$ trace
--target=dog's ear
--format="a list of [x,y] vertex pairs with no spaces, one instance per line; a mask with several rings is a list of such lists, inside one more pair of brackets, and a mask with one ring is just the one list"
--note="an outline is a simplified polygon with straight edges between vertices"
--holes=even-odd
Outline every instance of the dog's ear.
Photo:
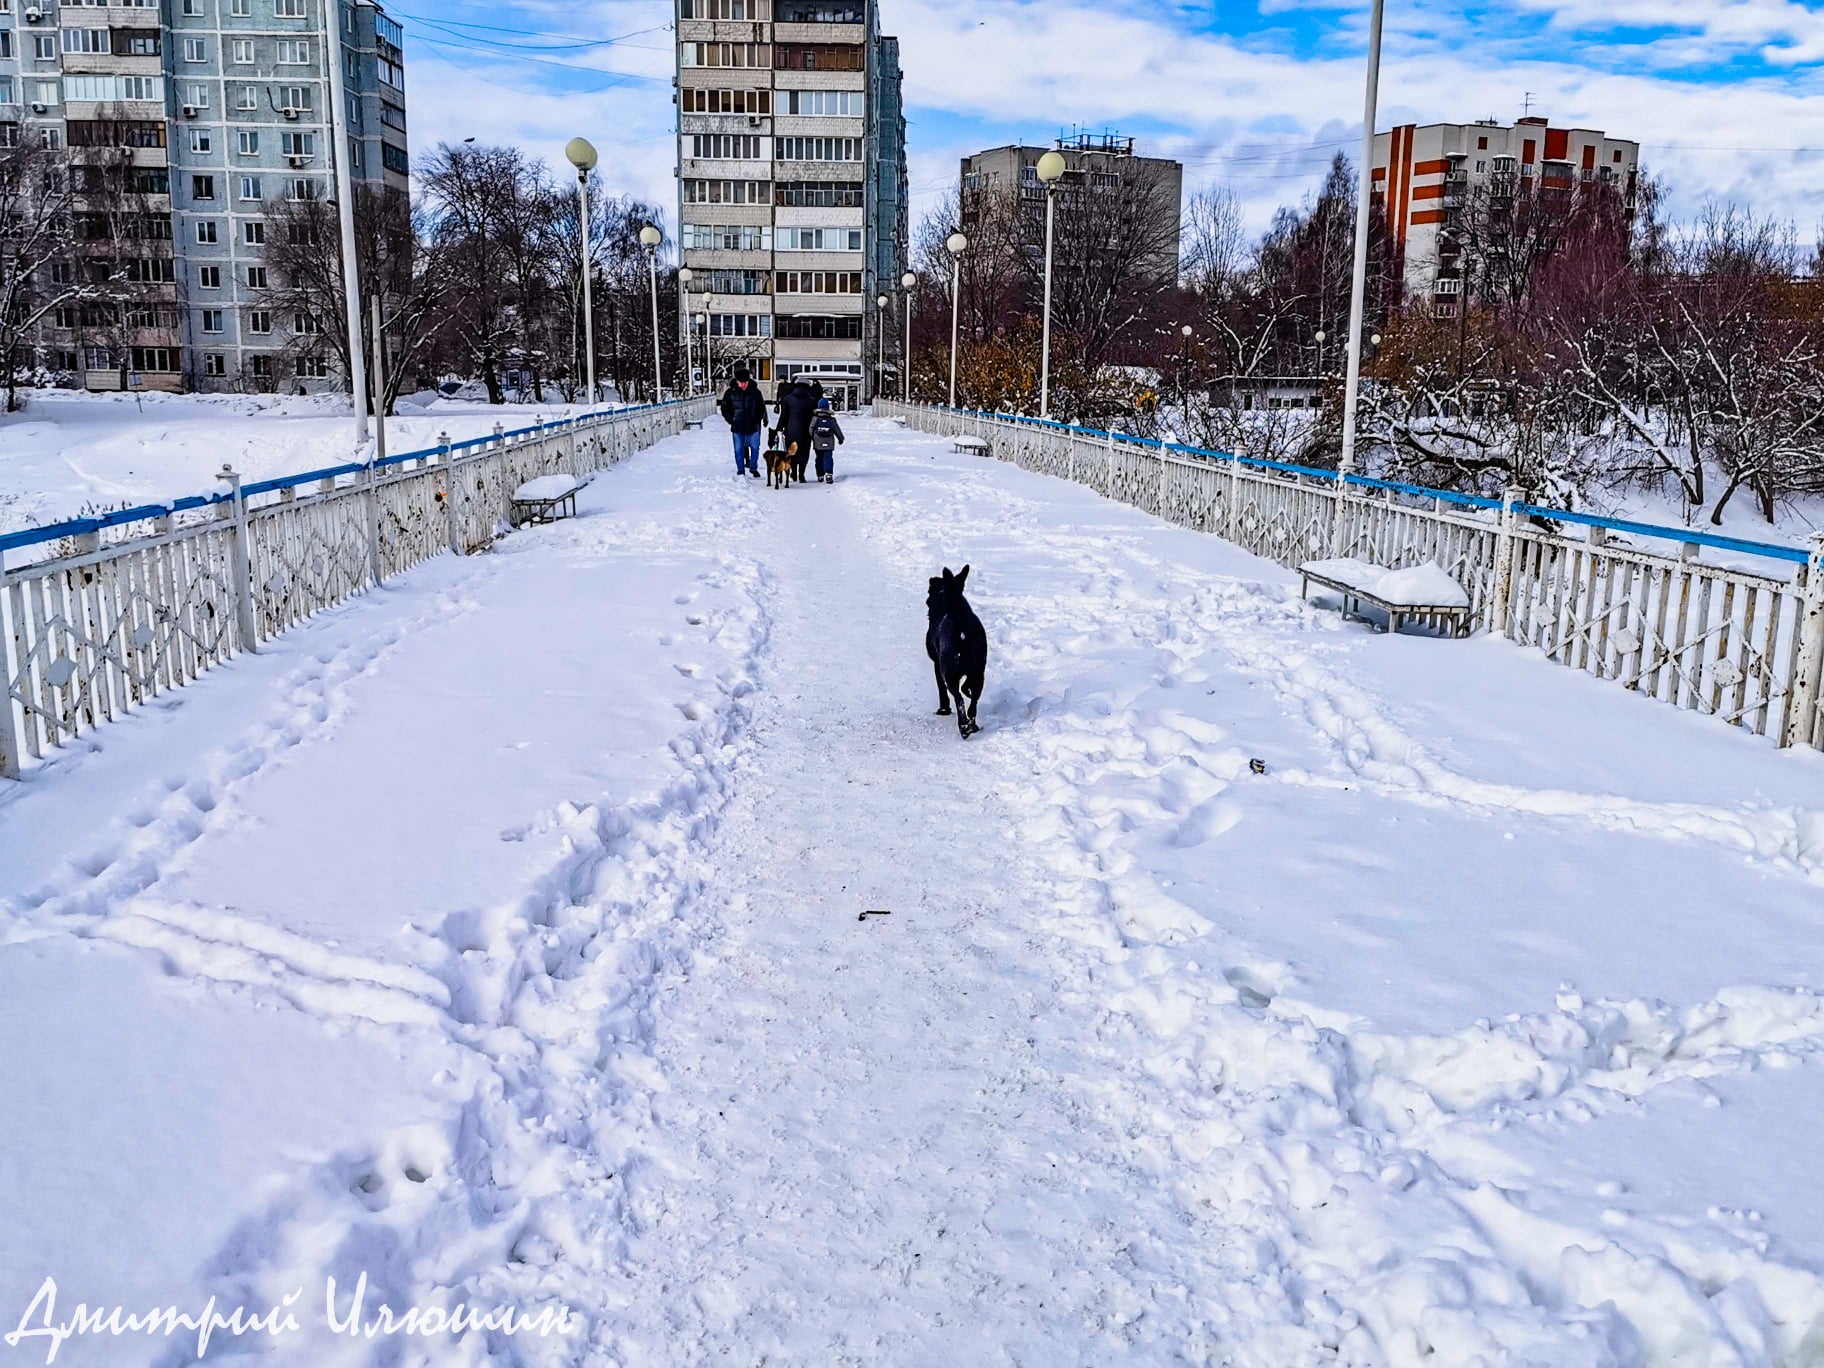
[[970,571],[970,566],[966,564],[956,577],[956,586],[959,591],[963,588]]
[[942,569],[941,578],[944,584],[948,585],[953,581],[954,577],[952,572],[947,566]]

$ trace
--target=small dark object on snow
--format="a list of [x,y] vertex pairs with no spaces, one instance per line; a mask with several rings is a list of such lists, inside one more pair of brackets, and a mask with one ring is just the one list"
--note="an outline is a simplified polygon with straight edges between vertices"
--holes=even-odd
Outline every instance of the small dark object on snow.
[[1249,768],[1251,772],[1257,775],[1264,775],[1267,771],[1266,763],[1262,759],[1254,758],[1249,760]]
[[890,910],[885,910],[869,909],[860,913],[857,920],[864,921],[870,916],[886,916],[891,915]]
[[927,601],[929,616],[926,647],[932,661],[939,698],[938,715],[949,715],[954,701],[960,737],[966,739],[980,728],[974,719],[985,679],[987,644],[984,628],[962,594],[970,568],[966,564],[958,575],[944,567],[941,577],[930,577]]

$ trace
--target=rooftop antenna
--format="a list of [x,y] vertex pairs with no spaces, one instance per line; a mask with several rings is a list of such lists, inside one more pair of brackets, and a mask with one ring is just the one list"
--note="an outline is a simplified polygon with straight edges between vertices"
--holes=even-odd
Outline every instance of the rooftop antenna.
[[1523,117],[1530,116],[1535,97],[1534,92],[1524,91],[1523,110]]

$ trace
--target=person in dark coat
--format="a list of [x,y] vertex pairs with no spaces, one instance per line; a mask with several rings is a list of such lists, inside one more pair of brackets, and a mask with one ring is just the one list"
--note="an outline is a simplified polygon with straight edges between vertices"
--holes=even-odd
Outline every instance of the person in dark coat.
[[732,434],[738,476],[745,473],[759,477],[759,434],[766,421],[766,402],[746,367],[736,367],[730,385],[719,401],[720,413],[728,423]]
[[779,401],[778,425],[783,444],[789,449],[796,443],[796,450],[793,456],[793,473],[801,483],[805,480],[804,472],[810,457],[810,428],[816,409],[816,400],[810,385],[796,383],[784,390]]
[[816,469],[819,482],[833,483],[833,454],[836,446],[847,440],[835,417],[829,399],[823,398],[818,400],[810,431],[812,445],[816,458]]

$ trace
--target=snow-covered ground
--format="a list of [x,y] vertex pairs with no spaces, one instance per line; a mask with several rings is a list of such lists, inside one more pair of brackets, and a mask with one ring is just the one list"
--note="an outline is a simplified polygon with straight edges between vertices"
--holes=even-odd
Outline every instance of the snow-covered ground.
[[[26,391],[27,408],[13,415],[0,414],[0,532],[72,518],[91,510],[167,501],[212,489],[224,461],[254,480],[344,463],[372,452],[372,440],[357,451],[349,402],[337,396],[98,394],[59,390]],[[443,399],[428,393],[402,397],[386,428],[390,452],[433,447],[444,430],[455,440],[485,435],[497,421],[509,430],[582,410],[558,404],[490,406],[482,402]]]
[[[0,799],[0,1367],[44,1361],[45,1338],[5,1342],[48,1275],[58,1305],[260,1312],[298,1295],[281,1334],[218,1335],[206,1360],[299,1364],[970,1364],[1805,1365],[1824,1353],[1824,1194],[1815,1159],[1824,1087],[1824,756],[1791,754],[1492,642],[1380,636],[1299,600],[1291,577],[1224,544],[878,421],[855,420],[832,487],[737,480],[719,425],[666,443],[593,481],[577,518],[512,535],[490,555],[438,559],[86,740]],[[963,564],[992,645],[981,733],[965,743],[935,705],[923,644],[925,577]],[[366,1306],[567,1309],[554,1334],[332,1335],[324,1319],[328,1275],[341,1312],[365,1272]],[[69,1341],[59,1364],[188,1364],[195,1346],[147,1337]]]

